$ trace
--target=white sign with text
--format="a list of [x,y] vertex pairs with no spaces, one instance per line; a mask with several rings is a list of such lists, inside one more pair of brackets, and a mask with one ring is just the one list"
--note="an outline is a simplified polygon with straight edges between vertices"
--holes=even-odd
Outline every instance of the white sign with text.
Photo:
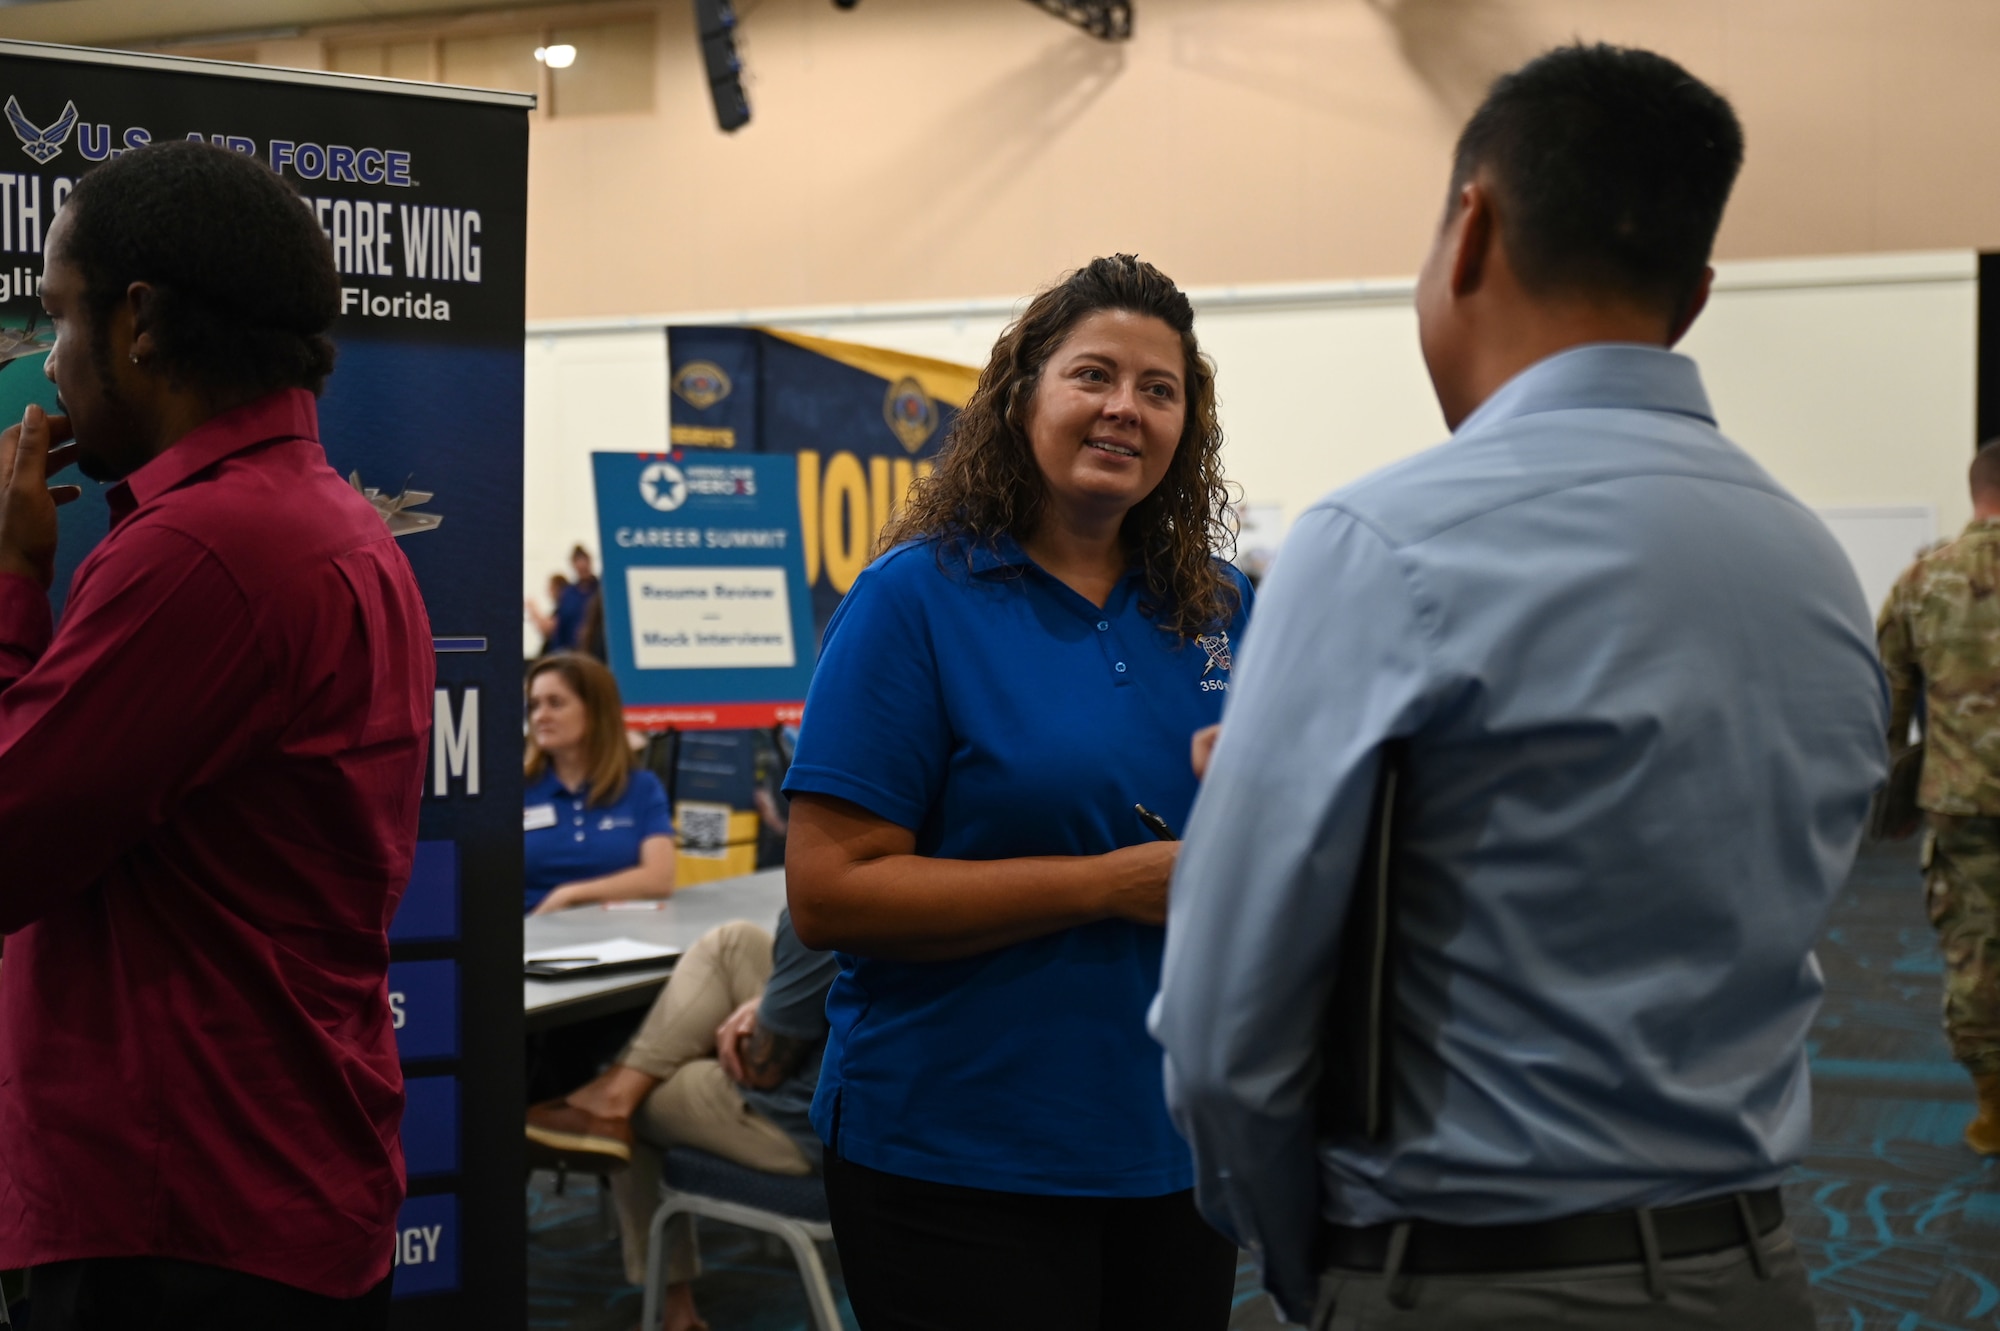
[[642,567],[627,568],[627,585],[632,627],[634,664],[640,669],[709,669],[791,667],[797,662],[785,570],[780,567]]

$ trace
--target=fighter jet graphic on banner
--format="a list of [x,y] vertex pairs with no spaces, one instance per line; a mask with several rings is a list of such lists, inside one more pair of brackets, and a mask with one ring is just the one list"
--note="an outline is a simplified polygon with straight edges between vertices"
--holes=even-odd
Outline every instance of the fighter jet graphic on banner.
[[362,485],[359,471],[349,473],[351,487],[370,502],[384,521],[393,536],[400,537],[434,529],[443,521],[443,515],[411,511],[434,498],[433,492],[416,491],[406,488],[399,494],[390,495],[379,489]]
[[27,326],[20,328],[0,327],[0,367],[17,360],[44,353],[51,349],[54,343],[53,330],[35,328],[35,321],[31,319]]

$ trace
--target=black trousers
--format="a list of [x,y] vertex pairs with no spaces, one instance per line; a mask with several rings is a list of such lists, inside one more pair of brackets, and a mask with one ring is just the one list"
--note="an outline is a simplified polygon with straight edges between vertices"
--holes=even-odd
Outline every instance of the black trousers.
[[386,1278],[370,1292],[351,1299],[330,1298],[249,1274],[167,1258],[141,1257],[74,1260],[35,1267],[29,1275],[29,1331],[220,1331],[224,1328],[294,1331],[384,1331],[389,1322],[391,1279]]
[[847,1292],[863,1331],[1223,1331],[1230,1319],[1237,1249],[1201,1221],[1189,1192],[1139,1199],[1024,1195],[937,1184],[869,1169],[828,1155],[824,1181]]

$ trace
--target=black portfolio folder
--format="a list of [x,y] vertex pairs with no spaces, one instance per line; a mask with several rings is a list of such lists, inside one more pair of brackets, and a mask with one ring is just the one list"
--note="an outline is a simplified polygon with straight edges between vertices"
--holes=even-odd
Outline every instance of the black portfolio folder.
[[588,949],[583,949],[581,954],[574,957],[556,958],[528,961],[524,962],[524,976],[529,979],[549,981],[596,978],[629,972],[669,969],[676,964],[681,954],[678,948],[661,955],[610,961],[600,961],[588,955]]
[[1401,743],[1383,746],[1368,827],[1340,945],[1334,986],[1321,1022],[1322,1063],[1316,1101],[1318,1131],[1323,1136],[1389,1140],[1394,1089],[1392,1045],[1396,962],[1396,873],[1399,799],[1404,781],[1405,753]]

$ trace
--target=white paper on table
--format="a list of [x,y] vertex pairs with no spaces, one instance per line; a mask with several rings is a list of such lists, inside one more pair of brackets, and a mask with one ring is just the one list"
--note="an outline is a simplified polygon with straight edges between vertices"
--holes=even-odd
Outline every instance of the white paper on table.
[[578,967],[615,964],[645,960],[665,960],[679,956],[681,949],[643,942],[626,936],[593,942],[575,943],[524,953],[524,962],[551,961],[558,965],[572,965]]

